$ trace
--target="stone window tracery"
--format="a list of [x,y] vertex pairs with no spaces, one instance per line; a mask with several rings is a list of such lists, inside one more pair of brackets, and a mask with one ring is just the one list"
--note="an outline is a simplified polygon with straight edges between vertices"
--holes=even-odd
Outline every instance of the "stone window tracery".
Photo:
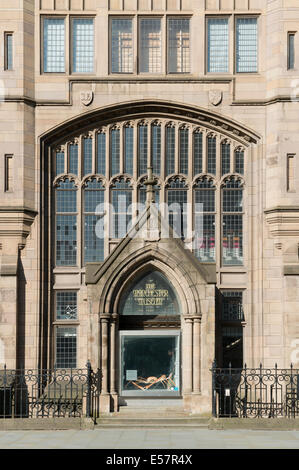
[[[218,132],[190,123],[162,118],[146,118],[105,125],[64,142],[55,148],[53,156],[53,183],[55,206],[55,265],[61,267],[76,266],[82,269],[87,262],[104,261],[117,241],[125,236],[135,216],[140,215],[146,204],[146,182],[148,166],[152,166],[155,180],[155,200],[169,224],[200,261],[207,263],[216,263],[220,266],[241,266],[243,262],[243,242],[244,208],[243,200],[246,148],[233,138],[229,138]],[[107,211],[103,208],[108,203],[112,209]]]

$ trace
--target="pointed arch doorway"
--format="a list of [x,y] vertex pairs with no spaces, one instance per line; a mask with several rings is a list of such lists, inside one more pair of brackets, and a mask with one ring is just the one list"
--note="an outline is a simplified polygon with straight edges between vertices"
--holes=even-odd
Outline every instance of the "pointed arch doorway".
[[176,291],[171,282],[157,269],[149,268],[131,279],[119,298],[119,394],[121,401],[128,403],[125,399],[134,397],[147,398],[160,398],[181,397],[181,311],[180,302]]

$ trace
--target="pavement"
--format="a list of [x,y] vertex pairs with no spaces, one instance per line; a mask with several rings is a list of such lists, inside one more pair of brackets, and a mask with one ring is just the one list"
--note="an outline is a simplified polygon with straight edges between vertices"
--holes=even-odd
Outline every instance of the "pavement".
[[103,429],[81,430],[31,431],[27,430],[9,431],[0,431],[0,449],[183,449],[299,449],[299,431],[283,431],[238,429],[234,430],[186,429],[141,429]]

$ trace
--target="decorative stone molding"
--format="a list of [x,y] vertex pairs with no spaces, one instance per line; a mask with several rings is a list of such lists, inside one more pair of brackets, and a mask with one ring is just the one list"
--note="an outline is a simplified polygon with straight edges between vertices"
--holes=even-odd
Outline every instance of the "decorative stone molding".
[[271,235],[276,238],[289,237],[299,237],[299,206],[280,206],[264,210],[266,219]]
[[25,208],[11,207],[0,207],[0,238],[3,251],[5,251],[6,245],[11,244],[17,249],[23,249],[26,243],[26,239],[30,233],[31,226],[37,214],[38,213],[30,209]]

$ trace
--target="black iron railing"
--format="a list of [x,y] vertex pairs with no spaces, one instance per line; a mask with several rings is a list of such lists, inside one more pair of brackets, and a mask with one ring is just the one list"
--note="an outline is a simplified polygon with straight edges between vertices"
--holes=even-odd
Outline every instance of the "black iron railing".
[[277,365],[272,369],[263,368],[261,364],[259,368],[251,369],[246,366],[242,369],[225,368],[217,368],[215,360],[212,369],[212,413],[214,417],[233,417],[244,418],[265,417],[269,418],[290,417],[299,417],[299,369],[294,369],[292,365],[287,369],[278,369]]
[[20,370],[6,369],[0,370],[0,418],[19,418],[74,417],[98,417],[99,409],[99,397],[101,385],[101,374],[99,368],[95,373],[92,369],[89,361],[85,369],[64,369],[38,370],[32,369]]

